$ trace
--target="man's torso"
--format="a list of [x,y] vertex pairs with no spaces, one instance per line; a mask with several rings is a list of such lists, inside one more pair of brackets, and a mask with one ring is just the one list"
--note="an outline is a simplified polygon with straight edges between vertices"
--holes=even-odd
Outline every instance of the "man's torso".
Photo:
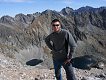
[[53,56],[55,58],[59,58],[57,59],[62,58],[60,59],[65,58],[67,57],[67,53],[65,45],[67,44],[65,44],[66,42],[66,37],[67,31],[62,29],[61,31],[57,33],[55,32],[54,32],[50,35],[50,39],[52,42],[53,47],[54,51]]

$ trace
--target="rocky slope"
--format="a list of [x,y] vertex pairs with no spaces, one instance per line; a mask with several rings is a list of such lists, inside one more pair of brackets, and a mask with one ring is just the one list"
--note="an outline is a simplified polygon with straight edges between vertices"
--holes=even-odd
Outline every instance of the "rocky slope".
[[[46,68],[40,68],[42,69],[37,68],[41,66],[35,67],[37,66],[28,66],[20,64],[20,62],[18,62],[18,61],[7,57],[2,54],[0,54],[0,80],[55,80],[54,70],[52,68],[51,70]],[[101,69],[93,68],[90,70],[85,70],[74,68],[74,70],[77,80],[106,80],[106,68]],[[62,69],[63,80],[66,80],[64,69]]]
[[[13,64],[15,60],[18,62],[20,62],[19,64],[17,63],[16,66],[20,65],[23,66],[27,65],[34,66],[41,69],[42,71],[42,68],[53,68],[51,56],[50,51],[46,45],[44,41],[45,37],[50,33],[52,32],[51,28],[51,24],[50,24],[53,19],[58,18],[62,23],[62,28],[69,30],[72,34],[78,46],[77,47],[76,52],[74,56],[75,57],[73,61],[77,61],[77,57],[79,62],[76,63],[80,63],[80,58],[84,57],[84,61],[86,59],[85,55],[89,55],[89,57],[87,61],[89,63],[85,65],[91,65],[90,67],[91,67],[99,62],[101,62],[106,63],[106,7],[94,8],[87,6],[85,7],[79,8],[78,10],[74,10],[71,8],[67,7],[63,9],[59,12],[50,10],[45,10],[45,11],[41,13],[27,14],[28,15],[21,14],[17,14],[14,18],[9,16],[4,16],[0,18],[0,53],[6,58],[10,57],[9,58],[9,60],[13,59]],[[78,69],[79,72],[77,73],[84,73],[85,71],[85,74],[82,74],[83,76],[88,75],[88,78],[90,75],[86,74],[86,71],[87,70],[82,70]],[[102,71],[104,70],[101,70],[93,68],[94,69],[91,68],[91,70],[87,72],[88,73],[94,71]],[[9,72],[7,73],[2,73],[2,75],[6,74],[6,75],[11,72],[10,68],[6,68],[6,70]],[[21,70],[15,68],[16,72],[14,75],[14,77],[16,73],[18,75]],[[33,69],[31,70],[28,69],[25,73],[26,74],[28,70],[29,75],[30,74],[30,70],[34,75]],[[3,69],[5,71],[5,67],[8,67],[8,63],[6,66],[5,64]],[[53,71],[49,71],[51,72],[49,73],[53,75]],[[75,69],[76,71],[78,67],[74,66],[77,68]],[[12,67],[11,69],[13,69],[12,72],[14,70]],[[80,74],[76,75],[79,76],[80,76]],[[28,80],[29,80],[29,78],[25,79]],[[12,80],[16,80],[18,79],[14,79]],[[39,64],[40,62],[40,65],[36,65]],[[39,73],[40,71],[40,70],[38,71]],[[78,79],[80,80],[82,78]],[[26,67],[21,67],[24,68]]]
[[[6,57],[2,54],[0,54],[0,80],[44,80],[48,79],[52,80],[54,78],[53,71],[48,69],[40,69],[33,67],[26,66],[21,64],[16,60],[9,58]],[[46,73],[47,72],[49,73]],[[45,73],[47,74],[44,74]]]

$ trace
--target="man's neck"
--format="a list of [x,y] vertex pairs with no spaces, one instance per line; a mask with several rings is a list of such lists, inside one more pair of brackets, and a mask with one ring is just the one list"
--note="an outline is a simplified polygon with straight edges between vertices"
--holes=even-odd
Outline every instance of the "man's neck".
[[58,33],[62,30],[60,28],[58,31],[54,31],[57,33]]

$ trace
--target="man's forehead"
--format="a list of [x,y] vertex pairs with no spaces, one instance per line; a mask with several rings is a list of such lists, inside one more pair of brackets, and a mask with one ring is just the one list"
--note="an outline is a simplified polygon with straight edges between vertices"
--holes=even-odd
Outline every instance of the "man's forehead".
[[60,24],[60,22],[56,21],[58,22],[54,22],[53,24]]

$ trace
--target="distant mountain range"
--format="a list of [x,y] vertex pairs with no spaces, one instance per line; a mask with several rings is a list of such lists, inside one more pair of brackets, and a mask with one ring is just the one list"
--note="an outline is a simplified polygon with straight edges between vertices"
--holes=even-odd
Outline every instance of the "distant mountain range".
[[[38,13],[23,15],[25,14],[18,14],[14,17],[6,16],[2,16],[0,19],[0,52],[4,53],[7,57],[8,56],[12,58],[15,58],[22,62],[29,60],[27,59],[36,58],[43,59],[45,62],[41,64],[43,65],[47,65],[48,67],[51,61],[50,54],[49,56],[50,51],[47,47],[44,41],[45,37],[51,32],[51,26],[50,24],[53,19],[58,18],[62,23],[62,28],[67,29],[71,32],[78,46],[77,47],[76,53],[74,56],[88,55],[92,55],[96,57],[99,61],[100,60],[106,61],[106,7],[95,8],[88,6],[84,7],[82,7],[76,10],[71,9],[73,8],[67,7],[63,9],[59,12],[51,10],[45,10],[44,12],[40,13],[36,12]],[[27,51],[29,50],[30,52]]]

